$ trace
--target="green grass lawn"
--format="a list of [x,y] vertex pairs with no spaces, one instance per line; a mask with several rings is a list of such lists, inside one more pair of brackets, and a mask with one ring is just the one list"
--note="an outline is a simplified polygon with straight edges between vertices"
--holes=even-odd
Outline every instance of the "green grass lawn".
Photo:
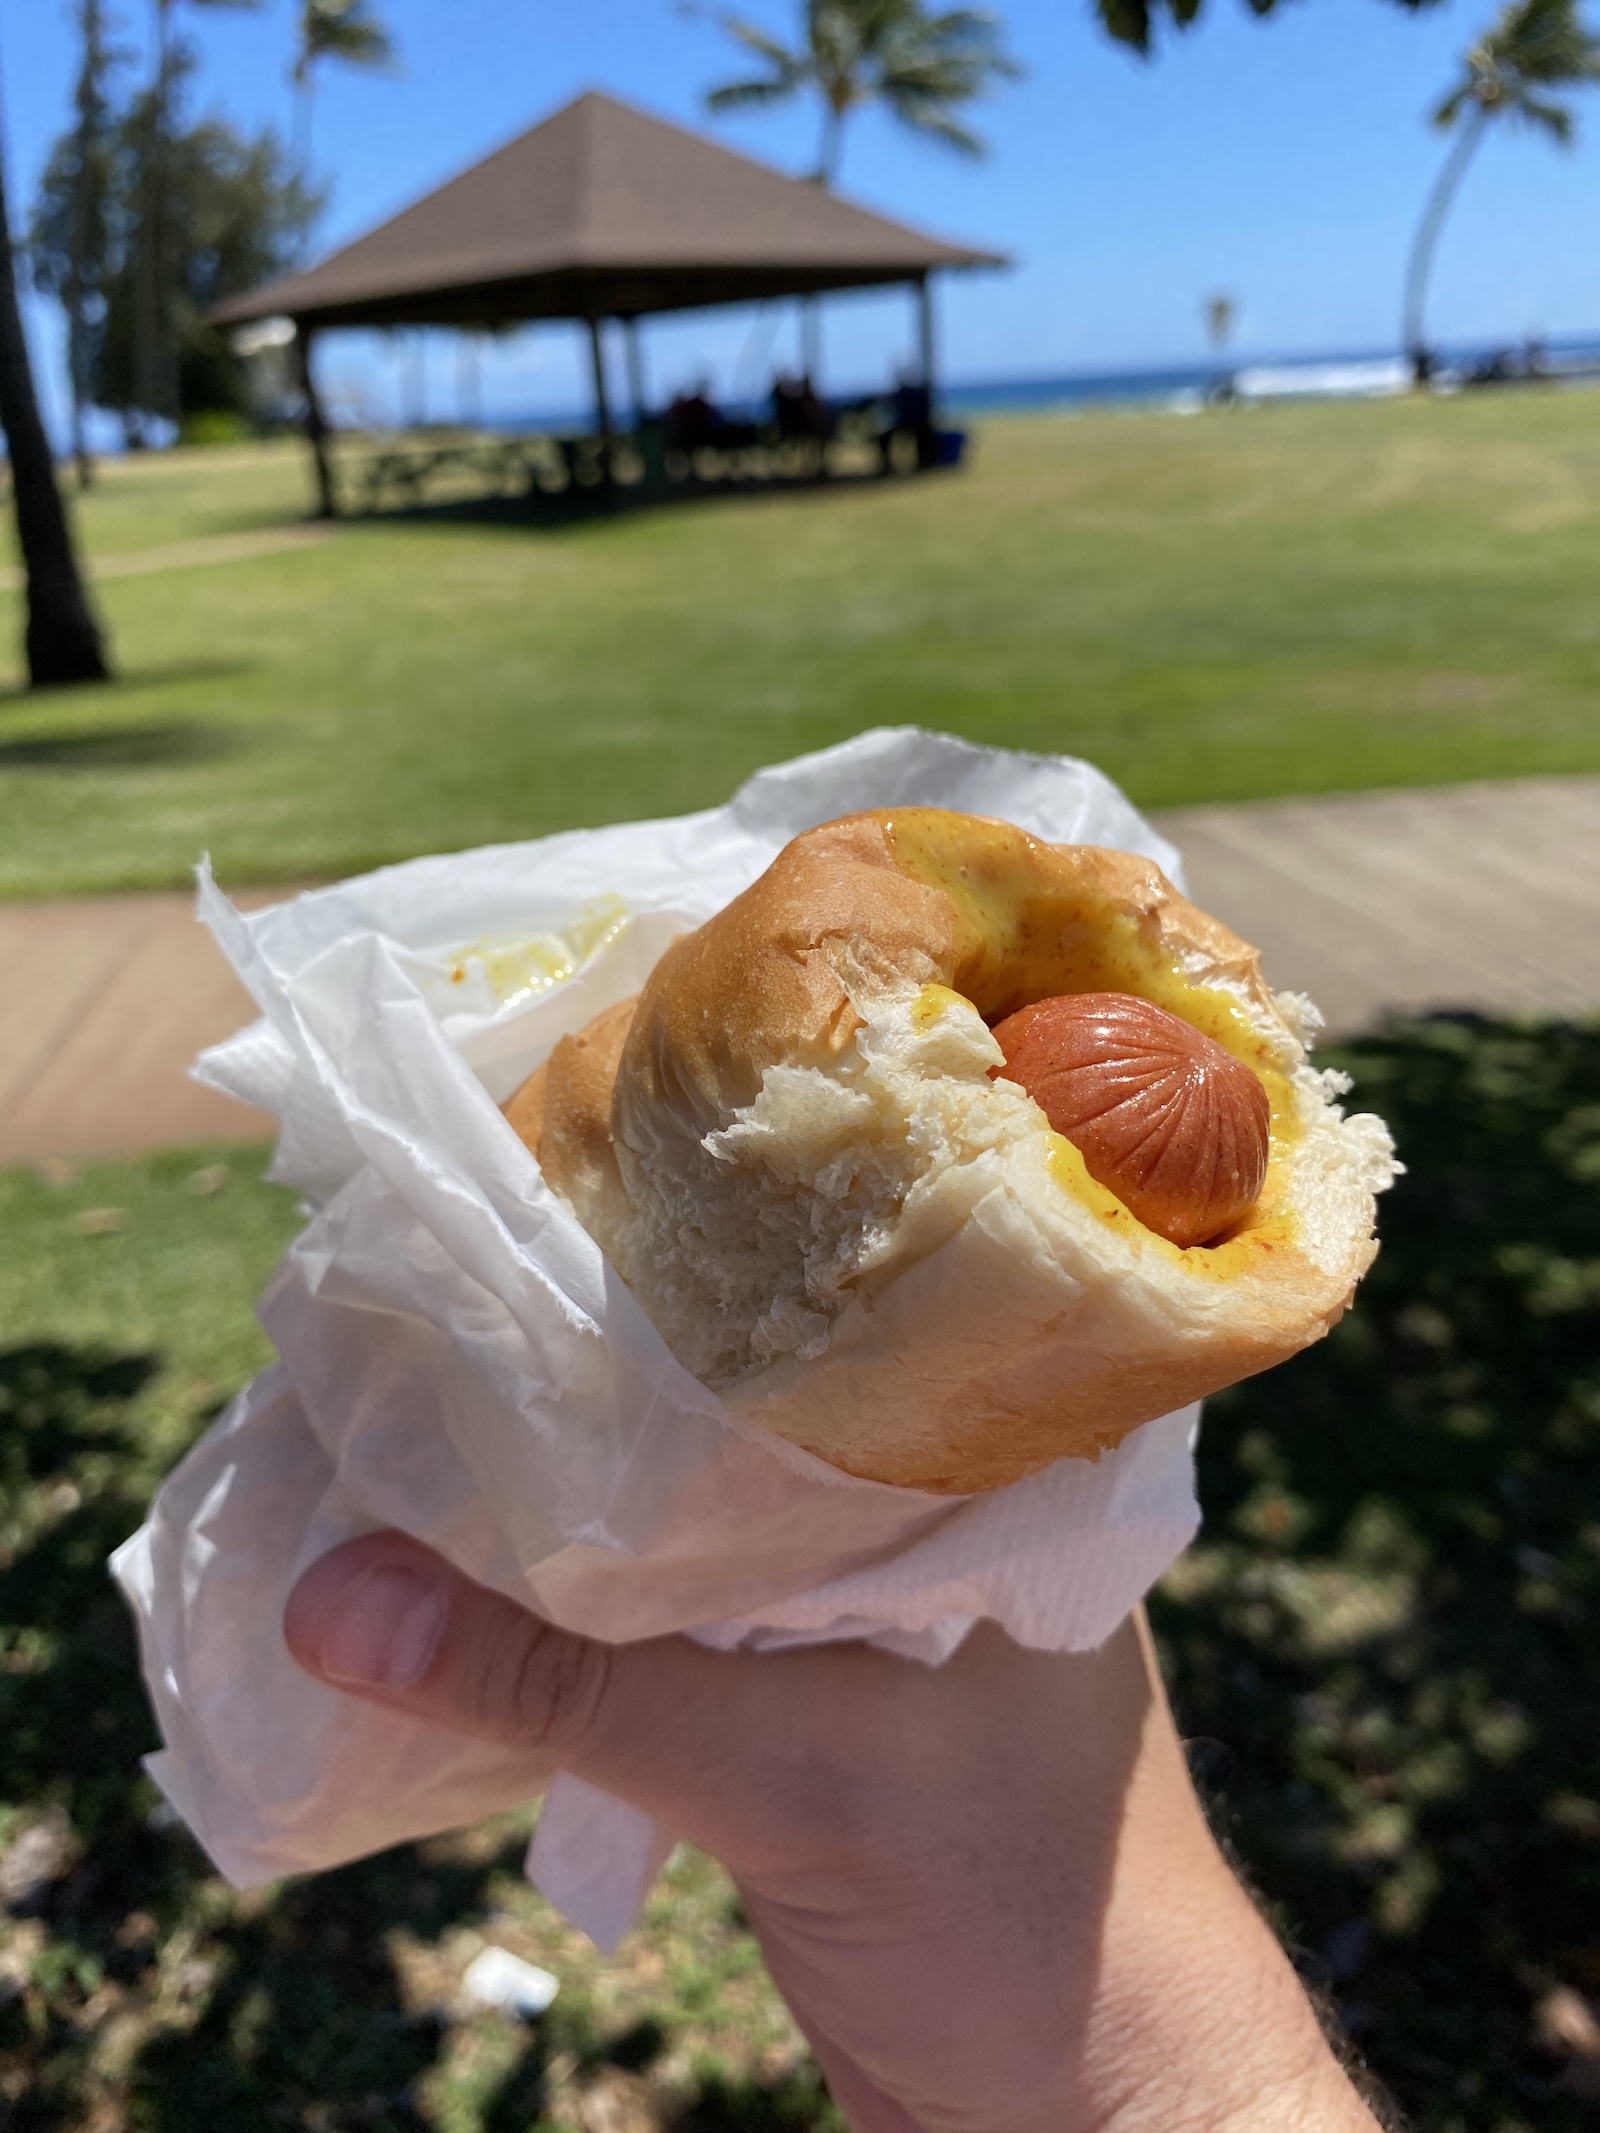
[[69,496],[87,552],[96,560],[127,556],[178,543],[278,529],[304,521],[307,499],[303,453],[292,445],[242,445],[148,453],[97,462],[94,487],[87,499],[79,499],[69,485]]
[[[1151,1613],[1184,1732],[1218,1821],[1357,2046],[1425,2133],[1580,2133],[1592,2124],[1600,2065],[1563,2056],[1552,2028],[1561,1994],[1600,2001],[1600,1027],[1524,1028],[1445,1016],[1330,1053],[1392,1122],[1409,1172],[1384,1205],[1384,1249],[1356,1307],[1325,1344],[1209,1404],[1200,1457],[1206,1531],[1156,1594]],[[290,1197],[259,1182],[260,1151],[199,1149],[125,1163],[0,1176],[0,2116],[20,2133],[211,2133],[224,2126],[415,2133],[841,2133],[796,2033],[770,1990],[725,1876],[693,1853],[680,1854],[637,1931],[605,1962],[520,1880],[527,1814],[243,1898],[220,1885],[136,1768],[152,1739],[127,1624],[103,1569],[163,1467],[266,1351],[248,1304],[298,1218]],[[555,1969],[564,1983],[551,2014],[529,2027],[459,2005],[460,1973],[487,1940]]]
[[[954,477],[725,500],[566,526],[419,519],[347,524],[328,545],[108,581],[99,590],[123,679],[111,690],[0,697],[0,896],[178,883],[204,847],[231,883],[331,876],[404,855],[716,802],[756,766],[882,722],[917,721],[995,742],[1088,754],[1147,805],[1600,766],[1600,395],[1548,393],[1177,416],[1112,414],[983,423],[972,468]],[[291,522],[304,507],[307,480],[295,446],[159,454],[111,465],[80,513],[89,549],[103,555]],[[15,659],[16,595],[2,594],[0,648]]]
[[[767,1980],[725,1874],[692,1853],[675,1859],[639,1927],[610,1962],[552,1914],[521,1877],[532,1812],[263,1894],[233,1895],[165,1814],[137,1759],[155,1743],[125,1613],[103,1567],[166,1467],[269,1351],[250,1304],[300,1220],[293,1196],[262,1183],[263,1149],[176,1150],[136,1162],[0,1171],[0,2121],[17,2133],[135,2127],[154,2133],[218,2133],[223,2126],[501,2133],[664,2124],[699,2133],[842,2133],[797,2031]],[[537,2030],[458,2003],[461,1972],[487,1940],[557,1970],[563,1991]],[[45,1855],[42,1883],[16,1880],[31,1834]]]

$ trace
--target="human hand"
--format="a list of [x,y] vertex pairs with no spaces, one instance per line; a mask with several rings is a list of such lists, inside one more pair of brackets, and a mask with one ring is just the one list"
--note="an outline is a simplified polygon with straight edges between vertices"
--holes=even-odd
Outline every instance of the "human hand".
[[1337,2067],[1287,1961],[1223,1861],[1193,1793],[1141,1619],[1129,1622],[1095,1655],[1031,1654],[986,1623],[939,1669],[848,1643],[773,1655],[711,1653],[680,1637],[612,1647],[566,1633],[471,1581],[408,1536],[381,1532],[344,1544],[310,1568],[290,1596],[284,1633],[298,1663],[339,1689],[528,1751],[531,1791],[563,1767],[658,1817],[730,1868],[770,1970],[858,2133],[1373,2133],[1374,2122]]

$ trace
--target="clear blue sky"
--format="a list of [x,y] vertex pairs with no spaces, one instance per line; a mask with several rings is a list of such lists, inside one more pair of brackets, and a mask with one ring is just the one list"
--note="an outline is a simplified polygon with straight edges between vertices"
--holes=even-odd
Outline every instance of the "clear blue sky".
[[[1405,246],[1442,149],[1423,119],[1494,0],[1448,0],[1417,17],[1379,0],[1286,0],[1278,16],[1259,22],[1236,0],[1208,0],[1207,20],[1145,63],[1104,39],[1083,0],[1000,0],[1013,49],[1028,71],[978,114],[993,151],[977,164],[918,141],[875,113],[860,118],[848,138],[841,189],[894,215],[1012,252],[1016,271],[947,282],[940,302],[944,372],[958,380],[1189,361],[1202,351],[1200,299],[1221,288],[1238,298],[1246,355],[1392,347]],[[318,250],[357,233],[588,86],[600,86],[797,172],[812,161],[817,123],[809,108],[712,124],[701,117],[700,94],[739,62],[719,30],[663,0],[381,0],[404,57],[396,80],[327,70],[317,112],[317,158],[333,186]],[[1600,95],[1592,95],[1572,152],[1511,132],[1490,142],[1468,180],[1439,261],[1432,322],[1442,338],[1477,340],[1600,329]],[[26,202],[52,136],[66,123],[72,56],[69,0],[0,0],[0,40],[12,188]],[[291,0],[267,0],[254,16],[179,7],[204,56],[195,99],[248,125],[287,124]],[[874,382],[910,344],[903,296],[832,303],[827,335],[829,383]],[[545,407],[568,401],[580,379],[570,328],[536,330],[493,358],[487,380],[492,407]],[[670,386],[705,368],[723,392],[740,358],[760,359],[747,316],[652,327],[652,386]],[[358,340],[329,350],[329,369],[345,403],[393,413],[399,388],[396,355]],[[777,29],[791,25],[795,0],[747,0],[747,11]],[[448,409],[452,363],[442,347],[431,357],[432,394]],[[120,0],[129,41],[146,35],[148,0]],[[39,351],[50,365],[52,326],[38,318]]]

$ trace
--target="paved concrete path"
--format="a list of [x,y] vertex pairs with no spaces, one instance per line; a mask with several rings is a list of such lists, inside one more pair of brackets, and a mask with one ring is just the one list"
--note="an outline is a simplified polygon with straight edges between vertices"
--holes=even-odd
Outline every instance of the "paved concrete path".
[[[153,574],[167,570],[233,563],[263,555],[319,545],[333,537],[333,529],[319,523],[208,537],[89,559],[87,573],[95,582]],[[20,566],[0,567],[0,590],[20,590],[27,578]]]
[[[253,1004],[195,916],[191,894],[120,896],[0,907],[0,1162],[119,1153],[206,1138],[261,1138],[273,1132],[272,1119],[189,1081],[185,1071],[197,1052],[255,1017]],[[237,899],[242,903],[271,901],[280,891]]]
[[1270,982],[1309,993],[1326,1016],[1330,1033],[1354,1033],[1388,1013],[1462,1006],[1502,1015],[1600,1012],[1600,778],[1548,777],[1488,784],[1178,810],[1156,818],[1184,852],[1193,899],[1260,947]]
[[[1337,1034],[1357,1031],[1389,1012],[1432,1006],[1475,1007],[1495,1014],[1600,1012],[1600,778],[1545,778],[1486,785],[1178,810],[1157,818],[1186,854],[1193,897],[1262,948],[1271,981],[1310,993]],[[253,1007],[194,916],[190,897],[164,894],[0,907],[0,1163],[119,1152],[202,1138],[264,1138],[272,1121],[185,1080],[194,1053],[249,1020]],[[282,890],[238,899],[261,904]]]

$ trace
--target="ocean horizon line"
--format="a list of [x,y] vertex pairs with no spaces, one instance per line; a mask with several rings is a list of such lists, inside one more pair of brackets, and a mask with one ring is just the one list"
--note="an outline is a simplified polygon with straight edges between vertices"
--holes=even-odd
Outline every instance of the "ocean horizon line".
[[[937,386],[940,408],[952,414],[999,415],[1095,405],[1145,405],[1206,399],[1229,385],[1243,397],[1378,397],[1407,387],[1411,369],[1403,353],[1392,345],[1313,352],[1229,351],[1181,362],[952,377]],[[1600,377],[1600,331],[1440,343],[1437,354],[1444,377],[1460,377],[1501,357],[1515,366],[1534,350],[1554,383]],[[490,416],[483,427],[508,434],[569,427],[586,416],[583,408],[565,407]],[[824,380],[825,396],[835,404],[867,399],[893,389],[889,383],[849,377],[837,384]],[[758,399],[731,397],[720,403],[728,415],[746,420],[766,406],[765,394]]]

